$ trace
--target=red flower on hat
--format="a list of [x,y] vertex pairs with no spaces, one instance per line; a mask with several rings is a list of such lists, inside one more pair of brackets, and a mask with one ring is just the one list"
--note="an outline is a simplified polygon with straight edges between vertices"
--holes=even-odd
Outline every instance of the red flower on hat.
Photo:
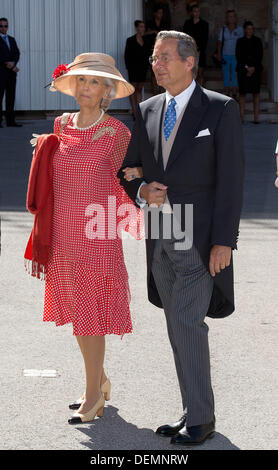
[[60,64],[55,70],[52,77],[53,77],[53,80],[57,79],[59,77],[70,71],[70,69],[66,66],[69,64]]

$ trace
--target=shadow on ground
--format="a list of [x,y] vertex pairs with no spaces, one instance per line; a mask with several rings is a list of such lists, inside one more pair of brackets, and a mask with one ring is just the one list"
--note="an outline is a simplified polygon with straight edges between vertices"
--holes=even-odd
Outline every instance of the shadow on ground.
[[[118,413],[118,409],[113,406],[107,406],[104,411],[103,417],[99,419],[95,419],[90,425],[79,425],[75,428],[86,437],[85,441],[80,439],[80,443],[90,450],[147,450],[185,450],[189,448],[184,446],[177,446],[169,444],[170,438],[160,437],[151,429],[147,428],[140,428],[126,421]],[[236,446],[227,438],[223,434],[216,432],[213,439],[209,439],[202,445],[192,447],[189,449],[210,450],[241,450]]]

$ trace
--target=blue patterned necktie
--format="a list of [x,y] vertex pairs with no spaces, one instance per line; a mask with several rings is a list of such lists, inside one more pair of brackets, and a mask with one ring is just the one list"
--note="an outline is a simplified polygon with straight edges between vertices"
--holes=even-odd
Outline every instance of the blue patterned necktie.
[[176,112],[175,108],[176,102],[174,98],[172,98],[169,102],[166,113],[165,112],[164,127],[164,133],[166,141],[167,141],[175,125],[176,121]]

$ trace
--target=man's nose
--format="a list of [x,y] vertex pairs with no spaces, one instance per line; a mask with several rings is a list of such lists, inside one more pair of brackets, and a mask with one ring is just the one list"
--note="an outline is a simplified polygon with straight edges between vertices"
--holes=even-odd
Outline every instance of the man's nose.
[[158,69],[163,68],[164,65],[162,60],[158,59],[157,60],[156,62],[153,66],[154,69]]

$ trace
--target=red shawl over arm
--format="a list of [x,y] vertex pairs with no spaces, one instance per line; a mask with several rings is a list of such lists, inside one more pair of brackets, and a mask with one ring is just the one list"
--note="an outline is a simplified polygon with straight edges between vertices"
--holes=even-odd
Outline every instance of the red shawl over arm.
[[44,279],[47,272],[47,265],[49,257],[51,245],[53,204],[53,190],[52,186],[53,168],[52,162],[54,154],[59,145],[60,141],[59,137],[54,134],[44,134],[38,137],[38,138],[31,165],[28,185],[26,206],[29,212],[35,216],[33,227],[24,255],[26,269],[31,275],[40,279]]

